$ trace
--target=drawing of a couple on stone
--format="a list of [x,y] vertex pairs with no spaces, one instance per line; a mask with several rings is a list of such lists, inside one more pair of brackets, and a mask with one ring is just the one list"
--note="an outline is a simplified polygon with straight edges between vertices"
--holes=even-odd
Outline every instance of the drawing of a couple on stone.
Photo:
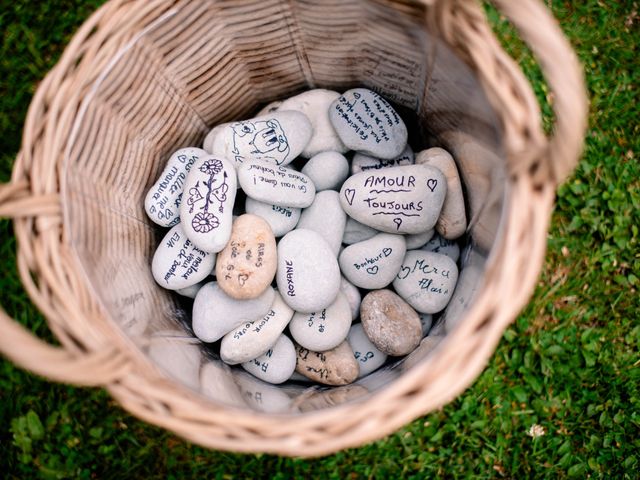
[[233,152],[236,162],[241,163],[247,158],[267,160],[277,165],[281,165],[286,161],[290,151],[289,143],[282,127],[278,120],[273,119],[259,120],[258,119],[231,124],[233,131]]

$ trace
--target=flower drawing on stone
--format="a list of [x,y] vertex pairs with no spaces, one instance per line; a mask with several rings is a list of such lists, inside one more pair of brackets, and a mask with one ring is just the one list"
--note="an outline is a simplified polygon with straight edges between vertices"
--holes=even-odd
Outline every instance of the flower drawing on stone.
[[204,173],[212,177],[219,173],[223,170],[223,165],[221,161],[217,159],[207,159],[199,169],[203,173]]
[[[208,159],[199,167],[199,171],[208,176],[205,182],[198,181],[193,187],[189,189],[187,203],[190,206],[189,213],[193,213],[196,208],[201,211],[196,214],[192,220],[192,226],[195,231],[201,233],[207,233],[219,226],[219,218],[209,211],[214,203],[219,202],[218,210],[219,214],[224,212],[224,203],[227,199],[227,193],[229,188],[227,180],[228,176],[224,169],[222,161],[215,159]],[[222,180],[219,185],[215,185],[221,176]]]
[[233,151],[236,162],[242,163],[247,155],[251,155],[252,158],[257,158],[274,161],[277,165],[281,165],[287,158],[290,152],[289,144],[284,131],[278,120],[274,119],[258,120],[239,122],[232,125],[233,133]]
[[195,186],[189,189],[187,203],[189,206],[189,213],[193,213],[196,203],[204,198],[199,190],[200,186],[200,182],[198,181]]
[[201,233],[207,233],[219,226],[219,221],[217,217],[213,214],[208,212],[201,212],[196,214],[192,220],[192,226],[195,231]]

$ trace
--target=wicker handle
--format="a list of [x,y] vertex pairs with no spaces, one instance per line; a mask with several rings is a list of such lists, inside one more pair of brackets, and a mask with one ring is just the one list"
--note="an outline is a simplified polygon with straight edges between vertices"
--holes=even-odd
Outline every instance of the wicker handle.
[[[41,340],[9,316],[0,307],[0,351],[12,362],[39,375],[59,382],[72,383],[78,385],[103,385],[109,383],[122,375],[127,366],[121,354],[113,348],[107,348],[93,352],[72,352],[62,347],[54,347]],[[0,217],[24,218],[57,215],[60,210],[57,194],[33,195],[26,180],[0,186]]]

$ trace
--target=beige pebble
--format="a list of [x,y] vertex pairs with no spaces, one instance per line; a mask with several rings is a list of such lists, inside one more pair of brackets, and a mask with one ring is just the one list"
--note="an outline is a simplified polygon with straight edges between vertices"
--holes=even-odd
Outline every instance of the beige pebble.
[[323,384],[336,386],[349,384],[357,379],[359,372],[359,367],[358,363],[354,357],[353,351],[347,342],[345,340],[333,349],[323,352],[314,352],[296,344],[296,371],[309,379]]
[[229,296],[236,299],[250,299],[255,298],[262,294],[272,281],[275,275],[277,266],[277,254],[275,238],[269,225],[263,218],[250,214],[245,214],[237,218],[233,223],[231,236],[227,245],[217,256],[216,275],[220,288]]
[[422,329],[419,315],[413,308],[394,292],[385,289],[372,291],[365,296],[361,304],[361,321],[366,334],[373,344],[382,352],[392,356],[399,356],[408,354],[418,346],[422,338]]

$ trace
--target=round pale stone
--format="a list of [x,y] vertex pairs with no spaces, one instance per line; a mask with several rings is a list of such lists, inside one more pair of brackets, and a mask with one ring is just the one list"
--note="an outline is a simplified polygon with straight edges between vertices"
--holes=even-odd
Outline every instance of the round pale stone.
[[355,174],[364,171],[377,170],[397,166],[414,164],[414,152],[408,143],[407,145],[401,154],[393,159],[387,160],[375,158],[361,153],[356,153],[353,158],[351,164],[351,174]]
[[351,311],[351,317],[354,321],[359,315],[360,306],[361,302],[361,296],[360,292],[357,287],[356,287],[343,277],[341,277],[341,283],[340,290],[345,296],[349,304]]
[[293,207],[284,207],[266,203],[255,200],[247,196],[245,204],[245,209],[247,213],[253,214],[262,217],[270,226],[275,237],[280,237],[294,229],[298,222],[301,214],[301,209]]
[[348,148],[380,159],[391,159],[401,154],[407,143],[408,134],[404,122],[390,104],[382,97],[376,93],[364,88],[356,88],[345,92],[331,104],[329,111],[329,119],[339,137]]
[[347,342],[343,341],[336,347],[330,350],[323,352],[315,352],[296,344],[297,363],[296,361],[296,372],[303,375],[309,379],[322,384],[336,386],[350,384],[358,378],[359,370],[358,363],[354,357],[354,353]]
[[275,291],[269,286],[258,298],[247,300],[237,300],[226,295],[216,282],[211,282],[204,285],[197,294],[193,304],[192,327],[196,336],[204,342],[210,343],[216,341],[232,330],[245,323],[253,321],[263,317],[269,311],[274,299]]
[[380,289],[390,284],[398,273],[406,252],[405,236],[385,233],[380,233],[372,238],[349,246],[340,254],[339,265],[344,276],[357,287],[369,289]]
[[157,283],[164,288],[172,290],[182,289],[196,284],[208,276],[216,264],[216,254],[205,252],[196,247],[186,235],[181,225],[181,223],[171,228],[160,243],[153,257],[151,266],[152,274]]
[[334,348],[346,339],[351,323],[351,310],[345,295],[339,292],[334,302],[326,308],[313,313],[304,313],[296,312],[293,316],[289,325],[289,330],[294,340],[303,347],[316,352],[323,352]]
[[420,313],[437,313],[446,307],[454,291],[458,277],[458,269],[455,262],[445,255],[421,250],[413,250],[406,253],[399,272],[393,283],[396,292]]
[[447,192],[441,212],[435,227],[436,231],[445,238],[450,239],[455,239],[464,234],[467,224],[464,199],[460,178],[455,161],[451,155],[444,149],[435,147],[423,151],[418,154],[416,158],[416,163],[419,164],[429,165],[437,168],[445,175],[447,183]]
[[371,292],[364,297],[361,306],[361,320],[366,335],[379,350],[391,356],[398,356],[405,355],[414,350],[419,344],[422,337],[422,329],[419,317],[415,310],[401,298],[390,290],[377,290]]
[[306,229],[314,231],[326,240],[337,258],[345,230],[347,216],[341,206],[338,192],[331,190],[326,190],[316,194],[313,203],[302,211],[301,216],[296,228],[301,229]]
[[216,278],[221,289],[228,295],[237,299],[249,299],[258,297],[271,283],[275,276],[277,265],[277,254],[275,238],[268,223],[260,217],[252,214],[245,214],[238,217],[233,224],[231,236],[227,245],[217,256],[216,271]]
[[390,233],[402,233],[413,234],[422,233],[434,227],[439,216],[446,193],[446,180],[443,174],[434,167],[422,165],[409,165],[359,173],[348,178],[344,183],[340,192],[340,201],[345,212],[356,220],[378,230]]
[[405,235],[406,245],[406,249],[411,250],[420,248],[426,245],[431,239],[434,235],[435,231],[434,229],[430,229],[425,232],[411,235]]
[[449,240],[437,234],[423,246],[421,250],[442,254],[447,256],[455,262],[457,262],[460,256],[460,248],[458,244],[455,240]]
[[296,354],[294,345],[289,338],[281,334],[273,346],[262,355],[249,361],[242,363],[242,367],[248,372],[263,381],[273,384],[279,384],[288,380],[295,369],[296,365]]
[[281,295],[276,291],[274,301],[269,311],[260,319],[246,323],[225,335],[222,340],[220,348],[220,358],[228,364],[235,364],[247,362],[265,353],[269,348],[273,346],[290,321],[294,313],[292,309],[283,301]]
[[334,302],[340,288],[340,272],[337,260],[328,243],[318,234],[310,230],[296,229],[283,236],[278,245],[278,266],[276,277],[278,288],[286,303],[297,312],[314,312],[322,310]]
[[384,353],[377,349],[367,336],[361,323],[358,323],[351,326],[347,340],[353,351],[354,357],[357,361],[359,365],[359,378],[367,375],[382,366],[385,362],[388,356]]
[[347,159],[340,153],[333,151],[325,151],[312,156],[300,171],[308,176],[313,181],[317,191],[330,190],[339,190],[343,182],[349,175],[349,164]]
[[379,231],[361,223],[349,216],[347,216],[347,220],[343,237],[342,243],[349,245],[367,240],[379,233]]
[[235,201],[237,180],[234,168],[227,160],[210,156],[204,156],[197,160],[193,165],[187,177],[180,207],[180,222],[188,238],[199,248],[207,252],[218,252],[224,248],[231,234],[233,205]]
[[188,173],[195,161],[208,154],[205,150],[193,147],[179,149],[172,154],[160,176],[150,188],[145,198],[145,210],[150,219],[155,223],[164,227],[170,227],[179,223],[179,210],[185,181]]

